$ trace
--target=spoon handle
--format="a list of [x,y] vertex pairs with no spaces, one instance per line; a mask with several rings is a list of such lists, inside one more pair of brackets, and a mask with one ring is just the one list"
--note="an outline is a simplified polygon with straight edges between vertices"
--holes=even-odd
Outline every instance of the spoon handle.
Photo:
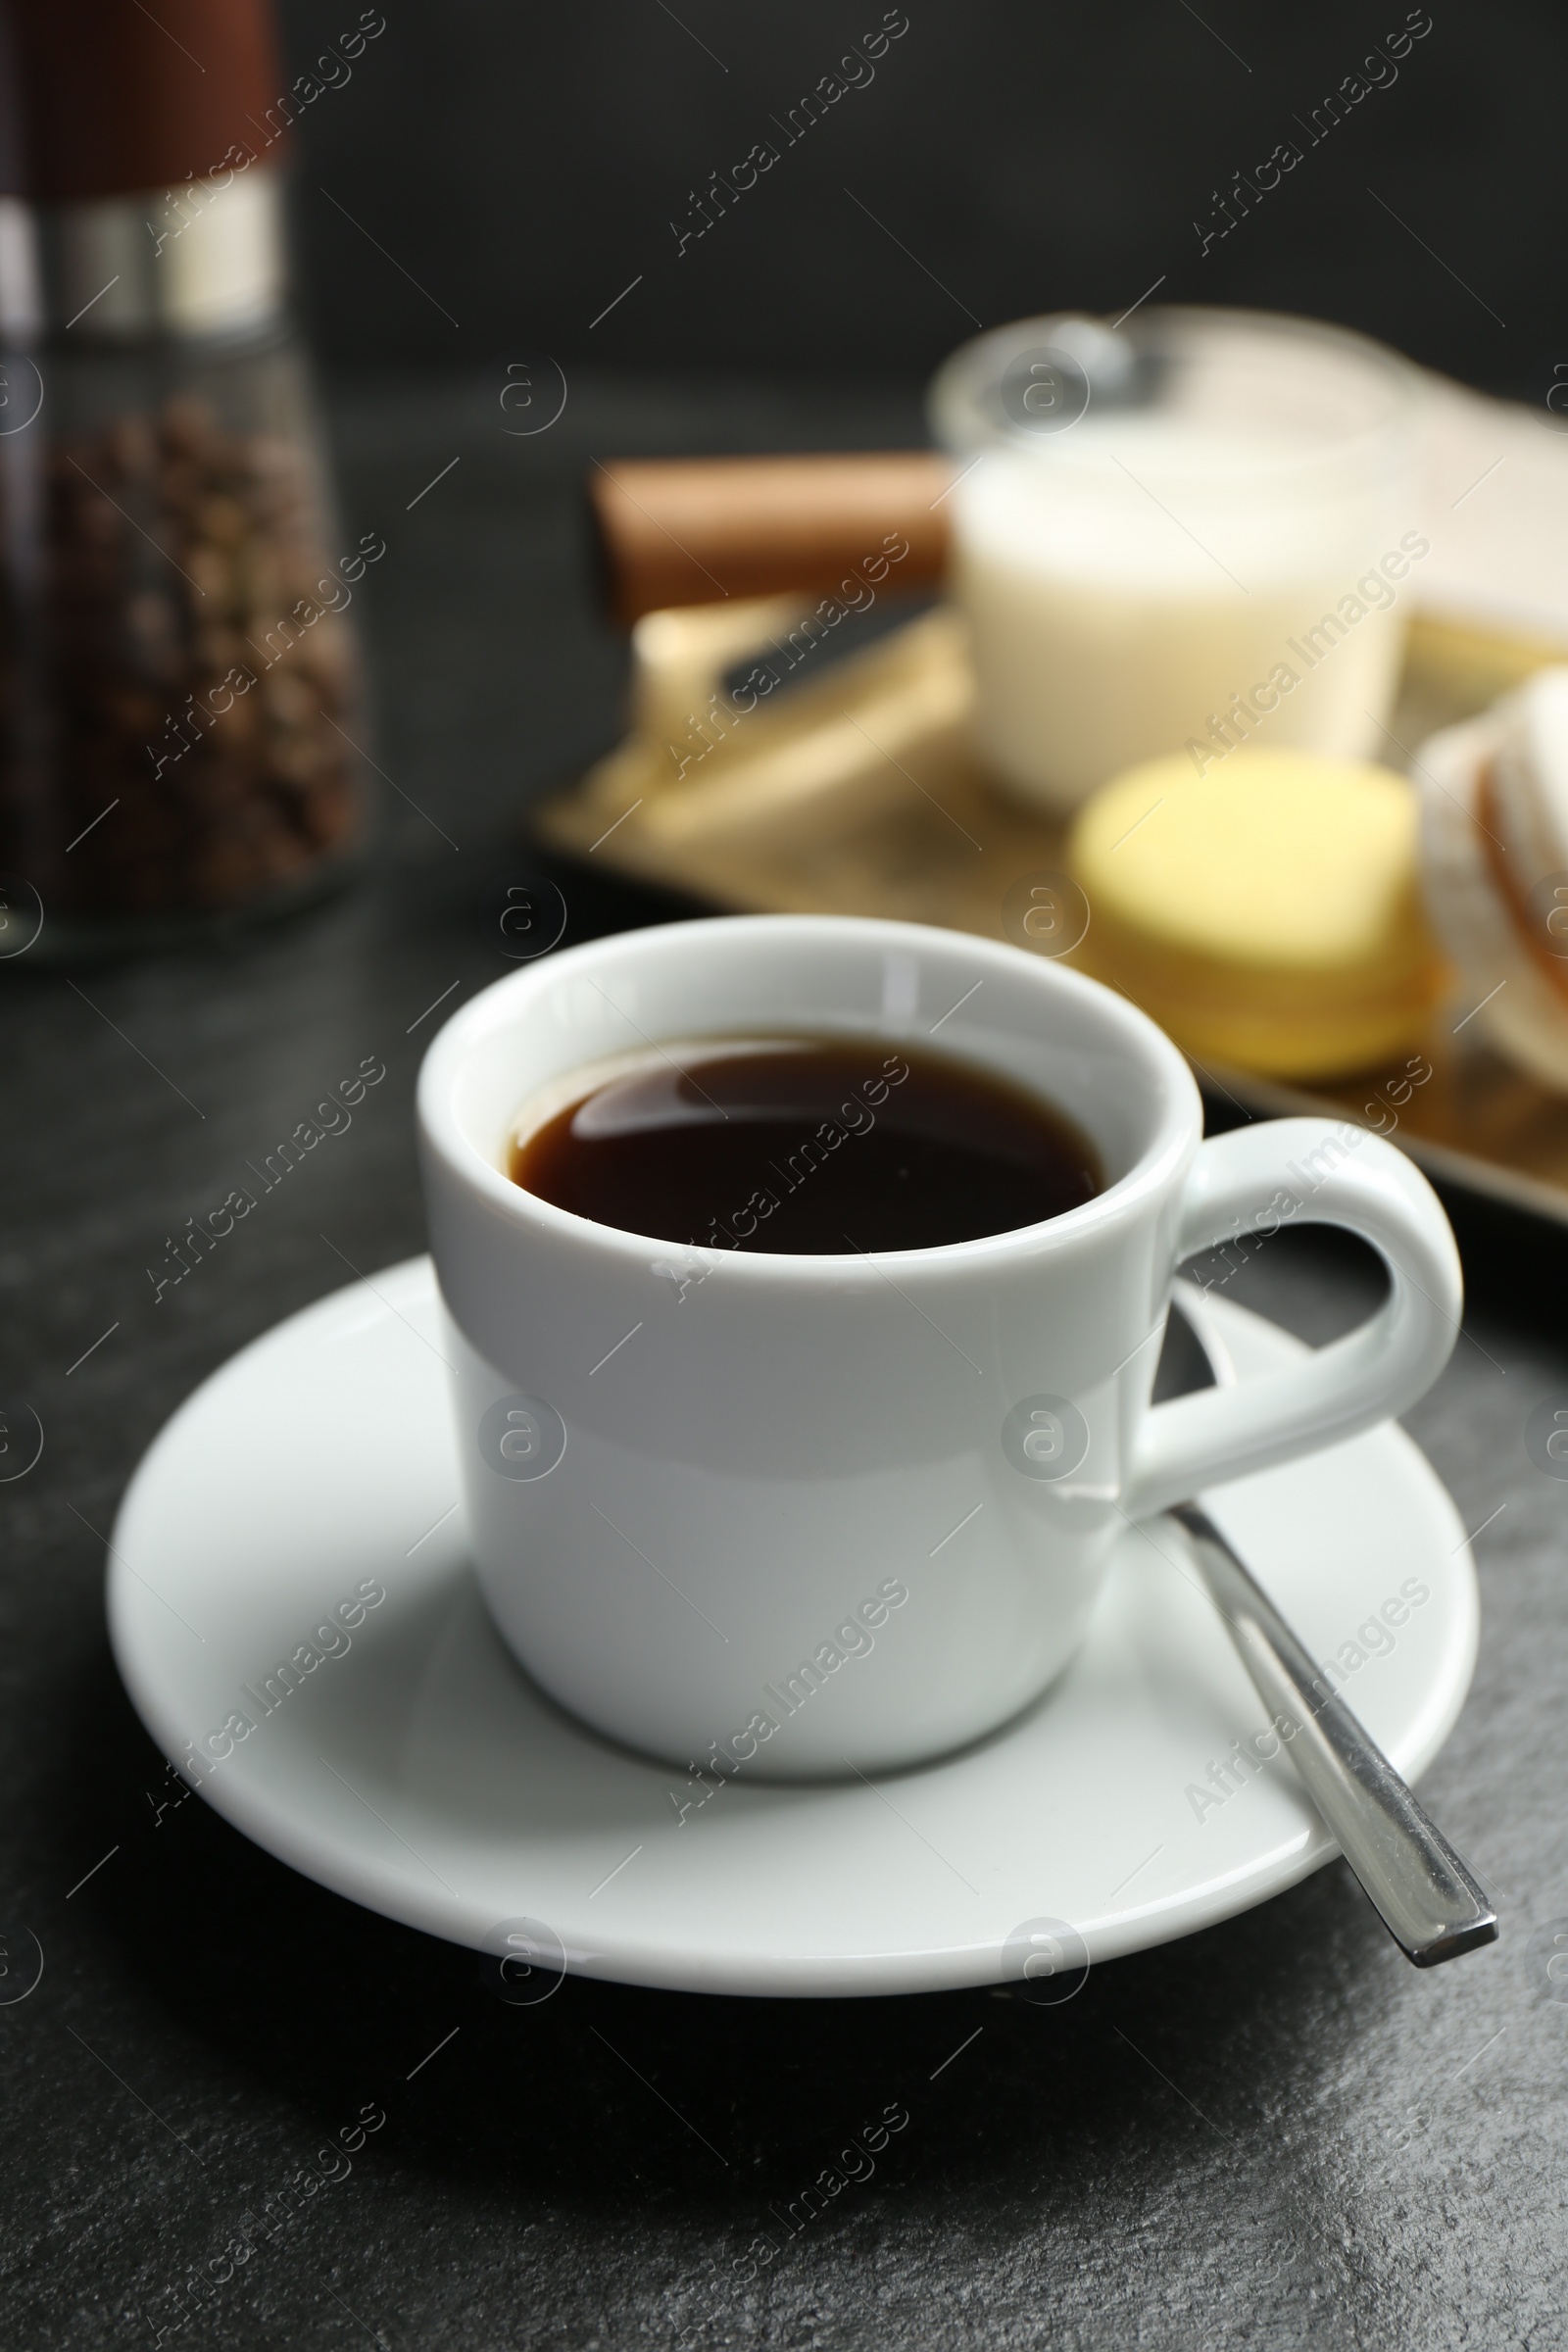
[[1175,1506],[1170,1514],[1189,1535],[1195,1560],[1269,1715],[1284,1714],[1298,1725],[1288,1750],[1316,1807],[1371,1901],[1407,1957],[1418,1967],[1435,1966],[1496,1938],[1496,1915],[1479,1886],[1347,1705],[1331,1690],[1291,1629],[1206,1512],[1191,1502]]

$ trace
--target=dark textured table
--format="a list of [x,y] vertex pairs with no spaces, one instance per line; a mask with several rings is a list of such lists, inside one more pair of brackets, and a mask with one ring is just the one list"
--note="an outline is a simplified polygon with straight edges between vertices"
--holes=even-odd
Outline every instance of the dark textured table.
[[[62,974],[2,966],[6,1131],[0,1387],[42,1416],[43,1458],[1,1492],[4,1566],[3,2210],[0,2344],[254,2346],[1024,2345],[1544,2347],[1562,2344],[1568,1988],[1547,1977],[1551,1927],[1568,1909],[1561,1750],[1568,1486],[1535,1468],[1523,1439],[1531,1409],[1568,1385],[1557,1316],[1568,1253],[1549,1229],[1457,1202],[1473,1304],[1465,1338],[1411,1424],[1478,1538],[1485,1623],[1475,1690],[1423,1793],[1502,1908],[1501,1943],[1427,1976],[1403,1962],[1341,1864],[1228,1926],[1097,1971],[1070,2004],[1038,2009],[1002,1992],[799,2005],[675,1996],[568,1980],[542,2007],[507,2008],[480,1988],[472,1956],[372,1916],[300,1879],[172,1787],[115,1677],[102,1623],[103,1542],[130,1469],[169,1412],[238,1346],[344,1280],[422,1248],[410,1102],[417,1055],[441,1014],[504,969],[476,919],[485,892],[525,863],[509,836],[528,796],[599,749],[612,729],[623,654],[591,614],[575,485],[589,452],[907,441],[918,427],[908,397],[579,388],[552,435],[505,440],[490,385],[342,386],[332,407],[350,531],[380,530],[390,550],[363,600],[378,670],[387,818],[377,870],[349,897],[225,947]],[[366,1054],[390,1071],[344,1133],[160,1305],[147,1272],[178,1230]],[[1300,1236],[1264,1250],[1230,1291],[1314,1340],[1363,1313],[1376,1280],[1353,1245]],[[748,2249],[864,2122],[900,2102],[908,2127],[764,2268]],[[385,2123],[270,2239],[247,2225],[362,2110]],[[570,875],[568,940],[668,911],[603,879]]]

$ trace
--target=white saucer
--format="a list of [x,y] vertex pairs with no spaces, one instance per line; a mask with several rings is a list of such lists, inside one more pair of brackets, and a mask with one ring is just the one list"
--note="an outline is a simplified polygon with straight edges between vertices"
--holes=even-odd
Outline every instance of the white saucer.
[[[1085,1648],[1053,1692],[1004,1732],[955,1759],[871,1785],[724,1785],[713,1794],[579,1728],[531,1687],[493,1632],[467,1565],[431,1269],[416,1259],[325,1298],[240,1352],[178,1410],[138,1468],[115,1527],[107,1607],[117,1662],[146,1727],[220,1811],[270,1851],[333,1889],[416,1928],[483,1949],[524,1918],[582,1974],[671,1988],[746,1994],[888,1994],[1000,1982],[1011,1932],[1044,1919],[1072,1924],[1096,1961],[1155,1944],[1232,1916],[1298,1882],[1336,1852],[1281,1752],[1215,1803],[1208,1768],[1266,1719],[1169,1521],[1124,1535]],[[1331,1658],[1408,1580],[1431,1593],[1347,1676],[1346,1695],[1396,1766],[1414,1778],[1455,1721],[1474,1667],[1479,1612],[1470,1553],[1450,1500],[1410,1440],[1389,1426],[1211,1496],[1210,1505],[1318,1658]],[[386,1594],[267,1713],[261,1685],[364,1580]],[[1295,1356],[1299,1344],[1241,1308],[1216,1301],[1204,1312],[1244,1380]],[[233,1711],[256,1725],[221,1762],[191,1763]]]

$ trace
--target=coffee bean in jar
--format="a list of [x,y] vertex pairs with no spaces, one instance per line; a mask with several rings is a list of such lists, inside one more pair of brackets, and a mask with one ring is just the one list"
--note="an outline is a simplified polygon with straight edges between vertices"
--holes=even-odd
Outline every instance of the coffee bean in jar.
[[[270,0],[166,0],[157,12],[57,0],[13,14],[16,138],[0,141],[0,903],[43,910],[31,957],[161,941],[298,903],[351,868],[365,832],[363,723],[351,604],[383,544],[375,533],[347,537],[334,520],[304,352],[290,322],[283,195],[292,139]],[[371,10],[357,36],[361,51],[385,25]]]
[[63,432],[48,442],[36,511],[35,610],[21,614],[14,577],[0,644],[0,868],[26,877],[55,917],[210,915],[298,895],[356,848],[364,823],[357,657],[347,612],[367,568],[385,549],[377,534],[329,552],[307,451],[277,431],[224,429],[209,400],[179,391],[85,432]]

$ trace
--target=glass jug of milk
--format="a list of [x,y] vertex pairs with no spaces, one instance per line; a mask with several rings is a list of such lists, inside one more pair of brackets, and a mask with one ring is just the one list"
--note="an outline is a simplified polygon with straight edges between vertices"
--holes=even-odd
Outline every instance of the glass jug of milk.
[[949,359],[931,387],[932,423],[954,458],[952,588],[972,628],[980,754],[1005,789],[1036,806],[1063,814],[1131,762],[1185,749],[1200,774],[1244,741],[1364,758],[1381,747],[1397,681],[1413,568],[1425,553],[1416,446],[1420,378],[1397,355],[1349,332],[1269,314],[1173,308],[1142,311],[1113,326],[1076,316],[1027,320],[981,336]]

